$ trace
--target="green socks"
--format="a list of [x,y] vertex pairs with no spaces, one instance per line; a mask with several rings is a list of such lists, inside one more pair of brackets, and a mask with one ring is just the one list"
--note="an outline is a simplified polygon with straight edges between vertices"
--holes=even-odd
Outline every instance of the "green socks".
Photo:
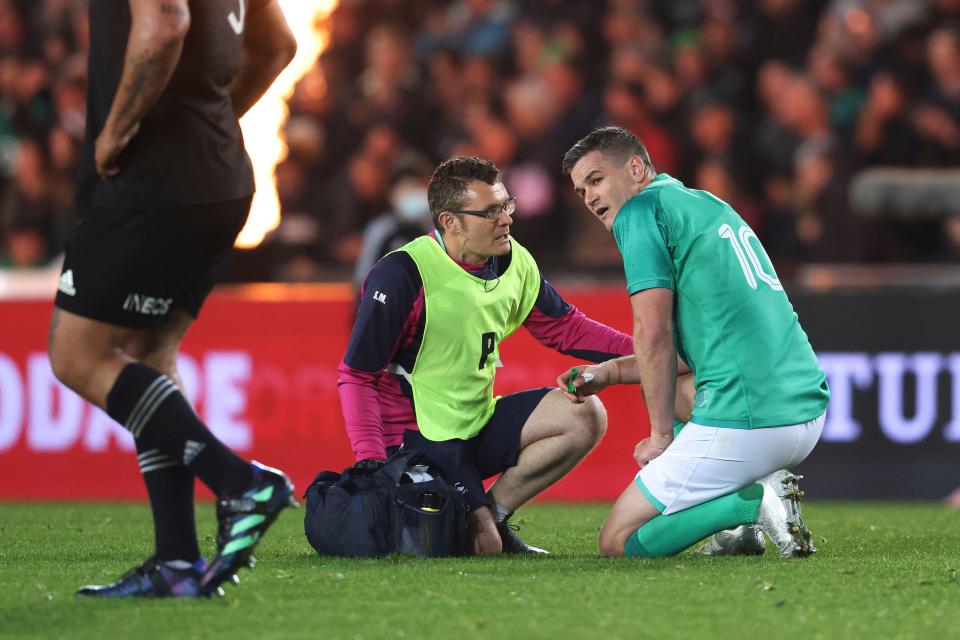
[[624,550],[626,557],[666,557],[676,554],[713,533],[745,524],[756,523],[764,491],[760,484],[754,483],[737,491],[673,514],[656,516],[628,537]]

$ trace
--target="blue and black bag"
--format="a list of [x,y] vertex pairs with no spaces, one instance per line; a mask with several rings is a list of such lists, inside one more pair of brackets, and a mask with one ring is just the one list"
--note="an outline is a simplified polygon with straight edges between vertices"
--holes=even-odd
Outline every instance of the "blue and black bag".
[[375,557],[397,552],[424,557],[462,555],[466,538],[465,503],[456,491],[429,461],[422,451],[392,457],[385,465],[373,471],[351,467],[340,473],[325,471],[319,473],[306,492],[305,531],[308,540],[319,555]]

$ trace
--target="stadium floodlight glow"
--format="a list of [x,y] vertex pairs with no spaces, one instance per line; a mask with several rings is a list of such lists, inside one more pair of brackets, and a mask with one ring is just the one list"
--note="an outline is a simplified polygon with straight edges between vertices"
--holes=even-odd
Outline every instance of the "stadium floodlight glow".
[[296,55],[263,96],[240,121],[246,148],[253,164],[256,190],[248,220],[236,241],[236,247],[252,248],[258,245],[269,231],[277,227],[280,221],[280,204],[276,187],[275,168],[287,156],[287,147],[282,133],[289,115],[287,104],[298,81],[313,67],[318,57],[328,45],[330,36],[327,19],[338,4],[338,0],[280,0],[280,5],[299,45]]

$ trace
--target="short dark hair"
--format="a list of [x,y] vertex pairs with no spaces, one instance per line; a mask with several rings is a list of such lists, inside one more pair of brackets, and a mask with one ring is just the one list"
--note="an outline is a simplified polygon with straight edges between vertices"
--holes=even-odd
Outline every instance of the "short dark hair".
[[563,157],[562,170],[564,175],[569,175],[573,168],[580,159],[589,153],[596,150],[614,157],[624,162],[630,157],[634,155],[640,156],[643,161],[650,169],[654,169],[647,150],[642,141],[630,131],[620,127],[609,126],[597,129],[581,139],[568,150]]
[[470,181],[478,180],[490,185],[496,184],[502,177],[502,173],[491,161],[476,157],[456,156],[441,163],[434,172],[429,183],[427,193],[429,209],[436,229],[440,231],[439,218],[440,212],[461,209],[465,206],[467,186]]

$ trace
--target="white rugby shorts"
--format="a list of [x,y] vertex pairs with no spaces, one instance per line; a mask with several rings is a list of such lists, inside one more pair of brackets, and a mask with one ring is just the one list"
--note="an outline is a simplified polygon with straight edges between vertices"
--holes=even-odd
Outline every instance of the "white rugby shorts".
[[752,429],[720,428],[688,423],[661,455],[651,461],[637,474],[635,482],[648,499],[665,515],[686,509],[737,490],[781,468],[790,468],[804,460],[813,449],[821,434],[825,418],[824,414],[813,420],[798,425]]

